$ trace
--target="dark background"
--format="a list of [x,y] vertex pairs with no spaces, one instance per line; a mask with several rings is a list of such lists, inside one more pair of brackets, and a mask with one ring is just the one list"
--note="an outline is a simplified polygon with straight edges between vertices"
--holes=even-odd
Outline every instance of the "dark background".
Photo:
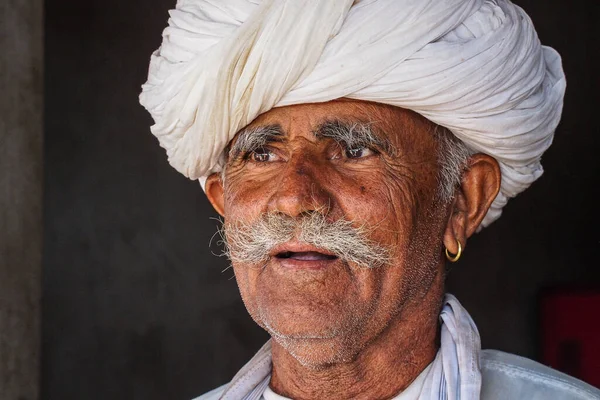
[[[220,250],[208,245],[218,222],[198,183],[188,180],[169,167],[164,152],[150,133],[151,118],[137,102],[140,85],[145,81],[150,53],[159,46],[170,8],[174,7],[175,0],[47,0],[45,27],[45,162],[42,399],[190,399],[229,380],[268,337],[255,326],[245,311],[226,261],[211,254]],[[598,5],[592,1],[520,0],[519,4],[531,15],[543,43],[561,52],[568,83],[563,119],[551,148],[544,156],[545,175],[528,190],[507,205],[502,218],[470,241],[462,260],[454,266],[447,285],[471,313],[480,330],[484,348],[494,348],[540,359],[537,304],[540,289],[555,286],[591,286],[599,284],[598,156],[600,135],[598,129]],[[589,310],[597,318],[598,310]]]

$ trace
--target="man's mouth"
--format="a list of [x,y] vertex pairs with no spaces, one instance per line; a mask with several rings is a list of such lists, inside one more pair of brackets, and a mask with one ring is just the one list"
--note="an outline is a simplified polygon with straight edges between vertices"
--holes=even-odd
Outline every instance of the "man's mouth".
[[302,251],[298,252],[290,251],[284,251],[276,254],[275,257],[279,259],[291,259],[301,261],[320,261],[335,260],[337,257],[334,255],[326,254],[316,251]]
[[333,261],[338,260],[337,256],[326,250],[308,244],[296,242],[289,242],[273,249],[270,255],[273,259],[277,260],[281,266],[296,269],[308,269],[317,270],[325,268]]

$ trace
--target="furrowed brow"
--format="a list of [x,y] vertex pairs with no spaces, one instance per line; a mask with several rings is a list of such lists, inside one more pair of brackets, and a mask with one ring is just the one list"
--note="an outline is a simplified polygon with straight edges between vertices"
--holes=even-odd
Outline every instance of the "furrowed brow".
[[236,159],[240,154],[250,152],[258,149],[266,145],[271,142],[277,142],[282,141],[283,132],[281,127],[278,123],[273,125],[268,125],[249,128],[243,130],[238,134],[238,138],[227,153],[230,159]]
[[318,138],[329,138],[349,148],[366,147],[379,149],[389,154],[393,154],[393,148],[391,144],[387,139],[383,138],[373,130],[372,123],[354,122],[348,122],[337,120],[329,120],[320,125],[314,134]]

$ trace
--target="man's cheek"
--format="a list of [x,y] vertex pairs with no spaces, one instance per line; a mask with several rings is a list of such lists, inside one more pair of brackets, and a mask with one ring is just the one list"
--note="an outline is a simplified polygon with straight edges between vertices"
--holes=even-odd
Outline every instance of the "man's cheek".
[[367,234],[370,239],[386,247],[393,246],[397,243],[399,234],[402,235],[408,222],[404,215],[411,204],[403,201],[398,204],[397,200],[400,190],[397,183],[393,183],[383,185],[381,184],[374,188],[370,188],[370,199],[361,203],[355,203],[356,207],[353,213],[355,215],[356,225],[364,224],[367,229]]
[[226,200],[225,205],[225,217],[226,221],[230,221],[232,223],[238,223],[243,221],[250,222],[254,221],[263,213],[266,203],[265,199],[259,200],[260,199],[255,199],[241,192],[236,195],[235,201]]
[[234,265],[234,271],[237,284],[240,292],[245,301],[251,297],[252,293],[248,275],[248,269],[238,265]]

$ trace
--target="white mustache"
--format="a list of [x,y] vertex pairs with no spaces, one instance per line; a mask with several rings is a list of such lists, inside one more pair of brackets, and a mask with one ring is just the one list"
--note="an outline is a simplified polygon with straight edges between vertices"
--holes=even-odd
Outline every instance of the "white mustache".
[[249,263],[255,264],[268,261],[273,248],[293,240],[308,244],[327,251],[348,262],[363,268],[377,268],[389,262],[389,250],[366,237],[369,230],[364,227],[354,227],[351,221],[341,219],[331,222],[327,221],[324,215],[318,212],[307,212],[296,218],[280,213],[265,213],[257,220],[250,222],[235,222],[230,224],[226,222],[223,227],[223,238],[226,245],[226,254],[232,262]]

